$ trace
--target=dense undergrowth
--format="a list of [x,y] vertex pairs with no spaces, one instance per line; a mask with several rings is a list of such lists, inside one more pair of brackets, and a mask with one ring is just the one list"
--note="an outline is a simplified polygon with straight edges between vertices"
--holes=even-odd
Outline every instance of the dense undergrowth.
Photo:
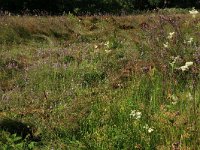
[[57,17],[27,16],[1,16],[0,21],[0,126],[0,149],[150,149],[199,149],[200,142],[199,127],[199,105],[200,91],[199,76],[200,54],[200,15],[176,14],[163,12],[132,16],[90,16],[78,17],[71,15]]

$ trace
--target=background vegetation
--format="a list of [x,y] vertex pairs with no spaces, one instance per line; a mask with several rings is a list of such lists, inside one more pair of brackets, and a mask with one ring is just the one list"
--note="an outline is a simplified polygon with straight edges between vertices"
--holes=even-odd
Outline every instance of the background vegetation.
[[149,10],[157,8],[166,8],[166,7],[170,8],[174,7],[179,8],[192,8],[190,7],[200,8],[200,2],[197,0],[178,0],[180,1],[174,0],[41,0],[0,0],[0,8],[2,11],[6,11],[6,10],[10,12],[21,14],[25,13],[40,14],[45,12],[47,14],[62,14],[63,12],[67,13],[71,12],[72,13],[81,15],[82,14],[101,14],[110,13],[119,14],[128,13],[132,13],[143,10]]

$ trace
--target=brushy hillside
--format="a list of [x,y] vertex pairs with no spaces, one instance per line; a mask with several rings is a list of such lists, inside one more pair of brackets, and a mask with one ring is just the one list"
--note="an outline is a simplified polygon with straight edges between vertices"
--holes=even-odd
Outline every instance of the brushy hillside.
[[200,117],[200,88],[199,80],[200,66],[200,16],[189,14],[176,14],[163,11],[161,12],[144,14],[133,16],[90,16],[78,17],[71,15],[57,17],[27,16],[1,16],[0,21],[0,141],[1,149],[75,149],[108,150],[135,149],[160,150],[171,149],[175,150],[182,149],[200,149]]

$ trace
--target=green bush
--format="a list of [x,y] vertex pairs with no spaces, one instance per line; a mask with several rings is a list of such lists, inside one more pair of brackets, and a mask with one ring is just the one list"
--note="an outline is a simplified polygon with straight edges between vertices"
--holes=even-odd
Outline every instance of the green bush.
[[34,149],[34,148],[36,144],[36,142],[29,142],[25,140],[22,139],[22,137],[18,136],[15,134],[10,134],[4,131],[1,131],[0,134],[0,140],[1,150],[20,150],[25,149],[30,150]]

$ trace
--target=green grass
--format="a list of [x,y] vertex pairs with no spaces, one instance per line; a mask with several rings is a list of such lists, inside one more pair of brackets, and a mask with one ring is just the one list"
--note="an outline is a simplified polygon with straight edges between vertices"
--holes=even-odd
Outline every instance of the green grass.
[[[199,80],[200,54],[199,36],[200,30],[199,15],[194,18],[188,13],[172,13],[166,11],[133,16],[90,16],[78,17],[71,15],[57,17],[13,16],[1,16],[0,21],[0,118],[0,149],[90,149],[94,150],[119,149],[184,149],[199,149],[200,140],[199,129],[200,124],[199,120],[200,88]],[[185,72],[179,68],[187,62],[194,62]],[[170,32],[174,32],[173,38],[168,38]],[[6,123],[6,119],[13,120]],[[169,45],[164,48],[164,44]]]

